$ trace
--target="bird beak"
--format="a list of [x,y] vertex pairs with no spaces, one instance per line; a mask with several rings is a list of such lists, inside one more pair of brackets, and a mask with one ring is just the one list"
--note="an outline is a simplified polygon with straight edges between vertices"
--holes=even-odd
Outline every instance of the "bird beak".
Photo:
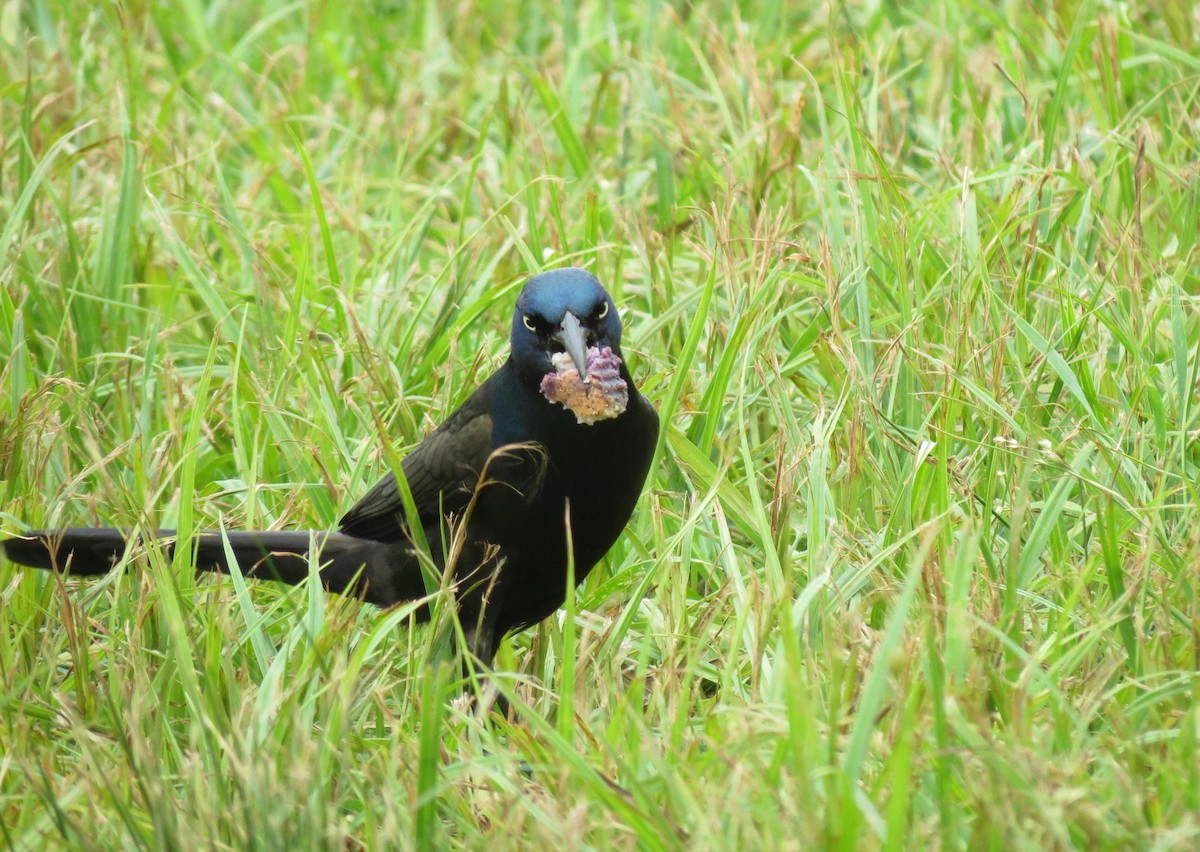
[[566,312],[560,327],[555,336],[570,356],[578,370],[582,380],[587,380],[586,352],[586,340],[584,331],[579,319],[570,312]]

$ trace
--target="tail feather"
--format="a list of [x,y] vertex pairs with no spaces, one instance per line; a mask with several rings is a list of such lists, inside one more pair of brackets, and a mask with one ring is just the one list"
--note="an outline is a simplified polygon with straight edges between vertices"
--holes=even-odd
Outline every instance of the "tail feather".
[[3,546],[6,557],[15,563],[40,569],[68,572],[75,576],[95,576],[107,573],[126,551],[125,533],[116,528],[66,528],[68,529],[30,531],[20,538],[11,538],[4,541]]
[[[384,543],[323,531],[270,531],[266,532],[203,532],[193,536],[197,570],[228,573],[230,553],[243,575],[296,585],[309,577],[309,553],[317,553],[320,581],[328,591],[356,596],[380,607],[424,597],[425,591],[418,561],[407,543]],[[29,532],[1,542],[7,559],[28,567],[65,572],[75,576],[95,576],[107,573],[123,556],[129,545],[128,532],[115,528],[72,528]],[[171,555],[175,551],[174,530],[158,530],[153,535]]]

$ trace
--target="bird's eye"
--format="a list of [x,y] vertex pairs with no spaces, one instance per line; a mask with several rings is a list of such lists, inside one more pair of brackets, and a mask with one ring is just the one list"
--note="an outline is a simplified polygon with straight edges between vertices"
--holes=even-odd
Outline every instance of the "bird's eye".
[[596,312],[595,317],[596,320],[603,320],[607,316],[609,309],[609,303],[605,300]]
[[536,333],[537,330],[534,325],[529,316],[523,314],[522,317],[524,325],[529,331]]

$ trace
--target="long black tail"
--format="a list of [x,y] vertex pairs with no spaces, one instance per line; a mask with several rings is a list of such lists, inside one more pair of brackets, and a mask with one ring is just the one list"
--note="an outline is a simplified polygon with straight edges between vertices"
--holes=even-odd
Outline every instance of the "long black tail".
[[[197,569],[228,574],[230,562],[225,545],[244,576],[298,584],[309,577],[309,553],[316,552],[322,583],[328,591],[355,596],[380,607],[422,597],[426,594],[417,559],[407,544],[378,542],[325,531],[269,531],[265,532],[201,532],[192,537]],[[121,559],[130,544],[127,531],[115,528],[71,528],[30,532],[1,542],[7,559],[28,567],[65,572],[73,576],[93,576],[105,574]],[[174,530],[157,530],[153,535],[169,554],[175,552]]]

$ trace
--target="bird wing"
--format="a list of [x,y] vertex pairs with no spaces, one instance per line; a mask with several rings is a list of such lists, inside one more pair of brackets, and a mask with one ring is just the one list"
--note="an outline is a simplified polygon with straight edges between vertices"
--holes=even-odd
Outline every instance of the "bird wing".
[[[464,511],[492,449],[492,420],[490,382],[486,382],[447,419],[402,460],[401,466],[423,527],[428,529],[447,513]],[[340,531],[347,535],[380,541],[397,541],[407,537],[405,512],[394,472],[389,472],[348,511],[340,522]]]

